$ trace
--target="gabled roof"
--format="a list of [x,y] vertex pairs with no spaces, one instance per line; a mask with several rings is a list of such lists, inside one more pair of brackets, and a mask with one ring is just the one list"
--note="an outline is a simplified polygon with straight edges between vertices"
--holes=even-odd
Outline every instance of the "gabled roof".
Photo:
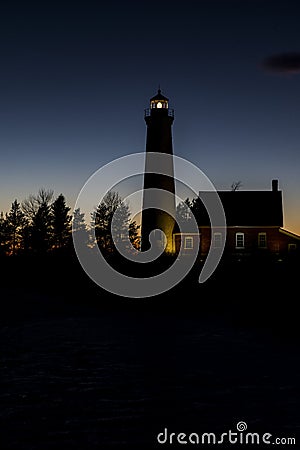
[[[283,222],[282,194],[281,191],[218,191],[219,196],[225,212],[227,226],[274,226],[283,227]],[[194,213],[199,226],[203,226],[210,225],[209,217],[203,202],[198,200],[196,209]],[[208,192],[199,193],[200,198],[206,196],[215,194]]]
[[283,234],[287,235],[289,237],[300,240],[300,236],[287,230],[280,228],[279,231],[280,232]]

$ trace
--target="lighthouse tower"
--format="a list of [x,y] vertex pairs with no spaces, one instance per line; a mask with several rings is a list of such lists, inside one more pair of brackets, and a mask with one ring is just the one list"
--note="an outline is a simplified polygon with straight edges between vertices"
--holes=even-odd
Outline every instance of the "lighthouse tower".
[[[174,251],[173,246],[173,233],[175,222],[175,192],[173,158],[172,131],[172,126],[174,119],[174,110],[169,108],[169,99],[163,96],[160,89],[156,95],[150,99],[150,108],[145,109],[145,120],[147,127],[145,172],[144,177],[143,206],[141,230],[141,247],[142,251],[148,250],[150,246],[149,235],[154,229],[154,244],[160,247],[165,247],[165,253],[171,253]],[[147,207],[153,203],[153,189],[160,190],[156,196],[155,207]],[[160,231],[164,232],[164,238]]]

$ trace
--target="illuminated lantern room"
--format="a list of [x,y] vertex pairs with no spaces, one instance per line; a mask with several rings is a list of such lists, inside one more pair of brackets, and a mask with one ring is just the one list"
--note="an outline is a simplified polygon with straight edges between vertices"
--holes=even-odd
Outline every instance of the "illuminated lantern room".
[[169,101],[168,98],[167,98],[161,94],[161,90],[159,88],[158,90],[158,94],[151,98],[150,101],[150,108],[153,109],[168,109],[168,105]]
[[150,100],[150,108],[145,109],[145,117],[146,123],[150,116],[151,117],[160,118],[159,120],[163,117],[165,116],[170,118],[170,120],[174,120],[174,110],[169,108],[169,99],[163,95],[162,96],[161,89],[158,89],[158,93],[153,97]]

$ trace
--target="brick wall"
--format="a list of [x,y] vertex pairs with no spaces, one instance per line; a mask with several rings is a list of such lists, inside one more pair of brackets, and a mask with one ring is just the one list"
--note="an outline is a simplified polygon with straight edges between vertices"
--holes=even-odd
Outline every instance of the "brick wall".
[[[253,255],[260,254],[273,254],[284,255],[293,252],[295,249],[298,253],[300,250],[300,237],[295,236],[282,232],[279,227],[228,227],[226,238],[225,253],[230,254]],[[209,250],[211,242],[211,231],[210,227],[202,227],[200,230],[200,251],[202,255],[206,255]],[[188,235],[188,233],[184,234],[185,235],[176,234],[175,239],[175,249],[178,253],[181,244]],[[242,233],[239,243],[244,243],[244,247],[237,248],[236,241],[236,233]],[[198,240],[195,235],[193,236],[194,246],[198,244]],[[262,237],[259,244],[259,234],[265,234],[265,238]],[[184,249],[184,253],[189,253],[190,249]],[[217,228],[214,232],[218,232]],[[292,249],[294,246],[297,248]]]

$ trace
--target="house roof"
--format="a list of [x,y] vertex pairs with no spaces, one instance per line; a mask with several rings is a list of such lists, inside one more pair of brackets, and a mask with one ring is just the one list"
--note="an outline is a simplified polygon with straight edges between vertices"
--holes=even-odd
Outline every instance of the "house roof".
[[280,228],[279,231],[280,232],[283,234],[287,235],[287,236],[295,239],[300,240],[300,236],[287,230]]
[[[225,214],[227,226],[274,226],[283,227],[283,218],[282,195],[281,191],[271,191],[218,191],[219,196],[223,206]],[[203,202],[197,199],[194,211],[195,216],[199,226],[203,226],[210,225],[209,217]],[[214,195],[214,192],[204,192],[198,194],[203,198],[208,195]]]

